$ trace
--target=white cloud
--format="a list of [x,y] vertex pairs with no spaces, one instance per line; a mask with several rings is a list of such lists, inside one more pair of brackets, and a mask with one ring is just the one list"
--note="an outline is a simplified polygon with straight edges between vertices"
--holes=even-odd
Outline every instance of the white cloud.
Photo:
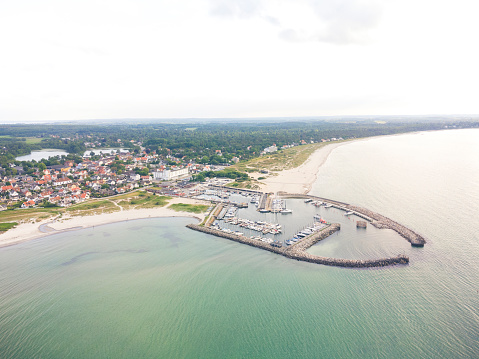
[[265,20],[278,28],[278,33],[281,39],[294,42],[305,41],[316,41],[337,44],[363,43],[368,40],[368,31],[375,28],[379,22],[382,10],[380,3],[374,0],[258,0],[211,0],[211,14],[219,16],[246,18],[258,17]]
[[308,0],[213,1],[209,0],[117,0],[76,2],[65,0],[18,0],[4,3],[0,12],[0,49],[0,121],[130,117],[183,117],[267,115],[284,116],[363,114],[479,113],[479,104],[475,98],[477,93],[479,53],[474,46],[479,27],[475,18],[479,6],[473,0],[441,1],[385,0],[379,4],[370,0]]

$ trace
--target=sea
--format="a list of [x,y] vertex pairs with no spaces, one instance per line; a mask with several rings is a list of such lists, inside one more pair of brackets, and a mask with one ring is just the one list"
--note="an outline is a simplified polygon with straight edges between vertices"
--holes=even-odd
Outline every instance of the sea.
[[316,209],[300,200],[286,200],[294,214],[267,218],[280,222],[287,228],[306,226],[315,212],[325,219],[342,223],[340,231],[309,249],[316,255],[346,258],[371,258],[405,254],[411,258],[408,265],[366,269],[338,268],[296,261],[265,251],[187,229],[185,225],[196,221],[188,218],[134,220],[52,235],[0,249],[0,358],[479,358],[479,129],[468,129],[417,133],[374,138],[351,142],[335,149],[320,169],[311,194],[362,206],[387,216],[423,235],[428,240],[424,248],[412,248],[408,242],[391,230],[355,229],[355,217],[347,217],[337,209]]

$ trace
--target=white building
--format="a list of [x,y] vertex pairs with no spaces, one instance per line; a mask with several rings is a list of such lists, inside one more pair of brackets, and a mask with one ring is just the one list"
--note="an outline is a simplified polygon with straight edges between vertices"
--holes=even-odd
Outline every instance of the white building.
[[274,145],[269,147],[268,147],[263,150],[264,153],[267,153],[276,152],[278,148],[276,148],[278,147]]
[[178,169],[170,170],[172,169],[166,169],[162,171],[159,171],[153,172],[153,178],[156,180],[164,180],[166,181],[175,180],[184,176],[187,176],[189,173],[188,168],[182,168]]

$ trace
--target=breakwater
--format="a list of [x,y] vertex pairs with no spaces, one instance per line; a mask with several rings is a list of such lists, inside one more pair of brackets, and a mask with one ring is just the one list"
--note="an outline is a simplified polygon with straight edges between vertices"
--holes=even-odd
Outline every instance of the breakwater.
[[340,224],[332,224],[326,228],[309,236],[289,247],[274,247],[269,244],[246,237],[224,232],[214,229],[190,223],[187,227],[194,230],[224,238],[279,254],[291,259],[332,266],[355,268],[378,267],[409,263],[409,257],[402,255],[395,257],[370,260],[359,260],[332,258],[318,256],[307,253],[306,250],[316,243],[328,237],[340,229]]
[[349,204],[348,208],[357,212],[362,213],[369,217],[373,219],[371,222],[372,225],[378,228],[385,228],[394,230],[396,232],[411,243],[412,246],[419,247],[423,247],[426,242],[424,238],[415,232],[408,228],[384,216],[364,208],[356,206],[350,205]]
[[426,242],[425,238],[408,228],[389,218],[367,209],[357,206],[316,196],[300,194],[293,194],[281,192],[280,195],[285,198],[301,198],[319,200],[330,204],[339,209],[347,211],[353,211],[355,215],[365,219],[378,229],[392,229],[408,241],[415,247],[423,247]]

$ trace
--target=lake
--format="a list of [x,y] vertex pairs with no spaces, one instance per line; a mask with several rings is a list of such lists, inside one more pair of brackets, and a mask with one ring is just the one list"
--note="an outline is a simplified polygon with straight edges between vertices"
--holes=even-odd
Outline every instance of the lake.
[[69,155],[66,151],[59,149],[44,149],[40,151],[33,151],[28,155],[27,155],[16,157],[16,160],[21,161],[30,161],[34,160],[38,162],[42,160],[43,159],[48,159],[52,157],[65,155]]

